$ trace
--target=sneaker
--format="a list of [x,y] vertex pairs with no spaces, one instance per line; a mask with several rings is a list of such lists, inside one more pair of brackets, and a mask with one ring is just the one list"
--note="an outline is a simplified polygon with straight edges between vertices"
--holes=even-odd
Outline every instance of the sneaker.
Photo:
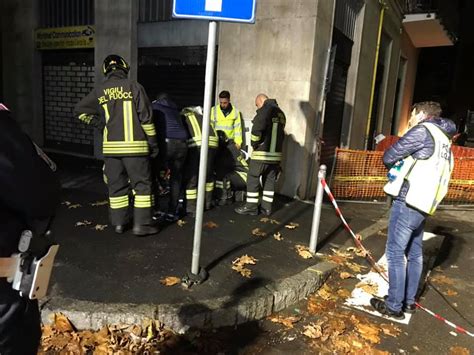
[[272,212],[270,211],[272,210],[263,209],[265,208],[260,208],[260,212],[264,215],[266,216],[270,216]]
[[235,211],[237,213],[243,215],[254,215],[254,216],[258,215],[258,208],[256,205],[255,207],[244,204],[245,205],[236,208]]
[[410,314],[414,314],[416,311],[417,306],[416,305],[414,302],[413,304],[405,305],[402,307],[402,311],[405,313]]
[[170,223],[177,221],[179,219],[178,216],[171,213],[167,213],[165,216],[165,220],[168,222],[172,222]]
[[389,309],[386,304],[385,301],[377,298],[371,298],[370,303],[374,309],[383,315],[398,320],[403,320],[405,317],[403,311],[396,312]]

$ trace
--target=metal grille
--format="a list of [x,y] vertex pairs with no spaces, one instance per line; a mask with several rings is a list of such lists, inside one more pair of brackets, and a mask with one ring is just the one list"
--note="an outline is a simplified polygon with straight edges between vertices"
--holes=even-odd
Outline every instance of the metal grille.
[[139,22],[143,23],[148,22],[159,22],[168,21],[172,20],[172,0],[139,0]]
[[40,0],[40,25],[42,28],[65,27],[69,26],[90,25],[94,25],[94,0]]
[[337,0],[336,3],[334,26],[339,30],[347,37],[352,40],[354,39],[354,33],[357,16],[363,5],[363,2],[359,0]]

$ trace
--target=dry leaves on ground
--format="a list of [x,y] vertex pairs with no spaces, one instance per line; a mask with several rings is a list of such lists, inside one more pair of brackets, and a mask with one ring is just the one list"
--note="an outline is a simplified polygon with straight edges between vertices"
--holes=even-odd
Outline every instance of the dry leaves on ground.
[[401,332],[401,329],[397,327],[392,324],[381,324],[380,327],[384,334],[390,336],[394,337],[398,337]]
[[430,278],[431,282],[433,282],[440,285],[454,285],[454,281],[446,276],[444,275],[436,275]]
[[271,219],[267,217],[264,217],[260,219],[260,222],[264,223],[268,223],[278,225],[280,224],[280,222],[274,219]]
[[72,204],[70,201],[65,201],[61,202],[62,205],[69,206]]
[[276,232],[278,233],[274,233],[273,236],[274,239],[279,241],[283,240],[283,238],[280,232]]
[[295,323],[299,322],[301,319],[301,317],[299,316],[292,316],[286,317],[279,315],[277,316],[273,316],[269,318],[269,320],[275,323],[283,324],[286,327],[290,329],[292,329],[293,328]]
[[341,272],[339,275],[341,279],[345,279],[352,278],[356,277],[354,275],[347,272]]
[[467,349],[463,347],[458,346],[454,346],[449,349],[450,353],[450,355],[470,355],[470,351]]
[[176,223],[179,227],[183,227],[187,222],[183,220],[179,219]]
[[106,227],[107,229],[108,225],[104,225],[98,224],[96,225],[95,225],[94,229],[97,231],[101,231],[105,230]]
[[68,209],[75,209],[83,206],[80,204],[71,204],[66,206],[68,206]]
[[263,232],[260,228],[256,228],[254,229],[253,229],[251,233],[252,233],[252,235],[260,237],[264,237],[268,234],[265,232]]
[[295,248],[297,252],[301,257],[305,259],[309,259],[313,257],[312,253],[309,251],[308,247],[301,245],[296,245]]
[[250,264],[254,265],[259,260],[255,258],[246,254],[236,259],[232,262],[232,269],[236,271],[242,275],[244,277],[250,278],[251,274],[251,270],[244,266]]
[[379,338],[380,328],[374,324],[363,323],[359,323],[355,325],[356,329],[363,338],[369,341],[374,344],[376,344],[380,342],[380,336]]
[[448,291],[443,292],[444,295],[449,296],[457,296],[458,294],[458,292],[450,289],[446,290]]
[[297,228],[298,226],[299,228],[299,224],[294,222],[290,222],[289,224],[285,225],[285,228],[292,230]]
[[345,265],[355,273],[361,273],[362,270],[368,268],[365,266],[363,266],[359,264],[350,262],[347,262]]
[[302,334],[312,339],[316,339],[321,337],[322,335],[322,329],[320,325],[312,323],[309,324],[304,326],[304,330],[303,330]]
[[181,283],[181,278],[172,276],[168,276],[160,280],[160,282],[162,285],[169,286],[173,286]]
[[364,282],[359,282],[355,287],[363,290],[367,293],[375,296],[378,292],[378,285],[369,281],[362,281]]
[[90,205],[95,207],[100,206],[107,205],[110,203],[106,200],[101,200],[103,201],[97,201],[90,204]]
[[329,286],[326,284],[325,284],[318,290],[317,295],[320,297],[324,300],[326,300],[333,299],[334,297],[333,293]]
[[170,342],[176,339],[176,335],[170,331],[165,329],[161,323],[153,320],[145,320],[142,325],[116,325],[106,326],[96,332],[88,330],[77,332],[66,317],[61,314],[54,314],[53,325],[44,325],[42,333],[42,340],[39,354],[49,354],[53,353],[70,354],[82,354],[91,353],[99,355],[112,354],[159,353]]
[[212,221],[207,221],[209,222],[204,223],[203,227],[206,228],[210,229],[214,229],[218,227],[218,223],[217,225],[216,223]]
[[358,256],[361,257],[365,257],[369,254],[368,253],[366,250],[354,247],[350,247],[346,249],[349,252],[353,253]]
[[75,223],[75,227],[84,226],[88,226],[92,224],[93,223],[87,220],[82,220],[84,221],[80,221]]

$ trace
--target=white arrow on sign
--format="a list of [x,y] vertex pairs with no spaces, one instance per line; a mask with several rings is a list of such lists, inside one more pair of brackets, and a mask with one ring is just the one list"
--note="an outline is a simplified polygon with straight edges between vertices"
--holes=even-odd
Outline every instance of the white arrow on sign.
[[205,3],[205,11],[221,12],[222,10],[222,0],[206,0]]

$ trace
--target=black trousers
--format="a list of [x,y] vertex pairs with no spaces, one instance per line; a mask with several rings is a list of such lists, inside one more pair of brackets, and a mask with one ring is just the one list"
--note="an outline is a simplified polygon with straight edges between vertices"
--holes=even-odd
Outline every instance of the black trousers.
[[5,279],[0,279],[0,354],[5,355],[30,355],[37,353],[41,335],[40,320],[40,315],[37,301],[28,299],[20,296],[18,292],[12,289],[10,283],[7,283]]
[[[166,167],[170,169],[170,193],[168,207],[168,213],[175,214],[180,196],[184,186],[183,183],[184,168],[188,149],[186,140],[166,139],[165,151],[163,153],[163,158],[160,164],[162,166],[159,168]],[[154,168],[156,177],[159,172]]]
[[[200,158],[200,148],[196,147],[188,148],[188,153],[186,161],[186,209],[188,213],[196,213],[197,193]],[[212,203],[214,188],[214,177],[213,173],[214,169],[214,160],[216,152],[216,149],[210,148],[208,150],[208,156],[206,178],[205,210],[212,207]]]
[[221,199],[229,199],[232,195],[232,191],[242,191],[246,190],[246,181],[239,173],[234,171],[227,174],[222,178],[216,177],[214,197],[218,200]]
[[263,189],[261,199],[261,207],[271,212],[274,195],[276,180],[280,169],[278,164],[270,164],[253,160],[250,160],[249,169],[247,180],[247,193],[246,204],[252,207],[258,207],[260,200],[260,176],[262,180]]
[[109,207],[111,223],[113,225],[122,225],[127,224],[130,220],[129,204],[130,198],[130,187],[132,188],[132,192],[134,203],[134,208],[133,219],[135,224],[142,225],[147,225],[152,223],[152,209],[153,205],[151,172],[149,158],[146,156],[140,157],[104,157],[104,172],[108,181],[109,199],[110,203]]

